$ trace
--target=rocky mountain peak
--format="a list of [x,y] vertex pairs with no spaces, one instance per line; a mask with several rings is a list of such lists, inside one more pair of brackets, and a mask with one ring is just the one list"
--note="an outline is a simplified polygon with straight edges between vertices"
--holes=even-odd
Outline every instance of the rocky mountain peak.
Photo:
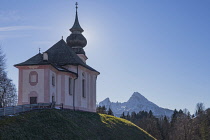
[[172,117],[170,116],[174,113],[173,112],[172,110],[162,108],[153,103],[147,99],[142,95],[138,92],[134,92],[127,102],[119,103],[121,102],[111,102],[109,98],[104,99],[104,100],[99,103],[99,106],[104,106],[108,109],[111,108],[115,116],[119,117],[123,112],[128,113],[128,112],[130,113],[134,112],[138,113],[140,111],[144,111],[142,110],[149,112],[151,110],[155,116],[159,117],[163,116]]
[[107,96],[107,98],[102,101],[102,102],[106,102],[109,103],[110,101],[110,100]]
[[130,98],[129,98],[128,102],[147,102],[148,100],[142,95],[138,92],[134,92]]

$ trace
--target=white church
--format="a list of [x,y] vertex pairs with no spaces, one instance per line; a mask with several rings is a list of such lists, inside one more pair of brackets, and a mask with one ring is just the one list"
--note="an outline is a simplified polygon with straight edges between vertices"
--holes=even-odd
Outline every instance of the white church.
[[53,46],[43,53],[39,53],[24,62],[14,65],[15,67],[19,69],[19,76],[18,105],[29,104],[43,103],[47,103],[56,102],[56,104],[63,103],[64,108],[79,110],[94,112],[96,112],[96,83],[97,77],[100,73],[91,67],[86,64],[87,59],[88,59],[83,48],[87,45],[87,40],[82,34],[83,30],[79,23],[77,11],[77,2],[76,5],[76,15],[74,24],[70,30],[71,34],[67,37],[66,42],[62,39],[55,44]]

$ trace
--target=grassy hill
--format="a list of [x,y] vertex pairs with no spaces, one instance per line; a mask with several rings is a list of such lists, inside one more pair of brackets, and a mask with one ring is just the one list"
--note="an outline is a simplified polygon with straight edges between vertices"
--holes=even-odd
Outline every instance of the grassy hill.
[[36,139],[43,140],[47,139],[58,140],[56,139],[65,140],[65,139],[72,140],[78,140],[76,139],[85,140],[151,140],[155,139],[146,132],[129,121],[119,118],[108,115],[94,113],[84,112],[65,110],[37,110],[28,112],[21,114],[17,116],[9,117],[5,117],[0,119],[0,139],[6,139],[10,140],[15,139],[22,139],[20,140],[29,139]]

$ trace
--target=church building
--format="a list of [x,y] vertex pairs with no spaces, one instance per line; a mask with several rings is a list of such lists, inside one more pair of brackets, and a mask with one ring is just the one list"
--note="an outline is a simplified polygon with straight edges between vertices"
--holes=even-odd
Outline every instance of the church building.
[[85,52],[83,48],[87,45],[87,40],[82,34],[83,30],[79,23],[77,11],[77,2],[76,5],[76,12],[75,21],[71,29],[70,28],[71,33],[64,42],[63,38],[46,51],[42,53],[39,53],[24,62],[14,65],[15,67],[19,69],[19,80],[18,101],[18,105],[28,104],[47,103],[56,102],[56,104],[63,103],[63,107],[66,108],[94,112],[96,111],[96,84],[97,76],[101,73],[86,64],[87,59],[88,59]]

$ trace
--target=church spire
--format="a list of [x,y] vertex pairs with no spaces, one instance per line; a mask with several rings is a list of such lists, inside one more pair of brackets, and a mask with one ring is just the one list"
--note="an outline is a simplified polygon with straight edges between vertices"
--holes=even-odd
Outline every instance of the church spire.
[[70,30],[71,32],[78,31],[82,33],[84,31],[81,27],[79,23],[77,10],[78,8],[78,3],[76,2],[75,6],[76,4],[76,13],[75,20],[74,24]]
[[78,8],[78,4],[76,1],[76,14],[74,23],[71,29],[70,28],[71,34],[67,37],[66,41],[69,47],[70,47],[74,50],[76,54],[81,54],[85,55],[85,52],[83,48],[87,45],[87,41],[85,37],[82,34],[83,30],[84,31],[81,27],[79,23],[77,10]]

